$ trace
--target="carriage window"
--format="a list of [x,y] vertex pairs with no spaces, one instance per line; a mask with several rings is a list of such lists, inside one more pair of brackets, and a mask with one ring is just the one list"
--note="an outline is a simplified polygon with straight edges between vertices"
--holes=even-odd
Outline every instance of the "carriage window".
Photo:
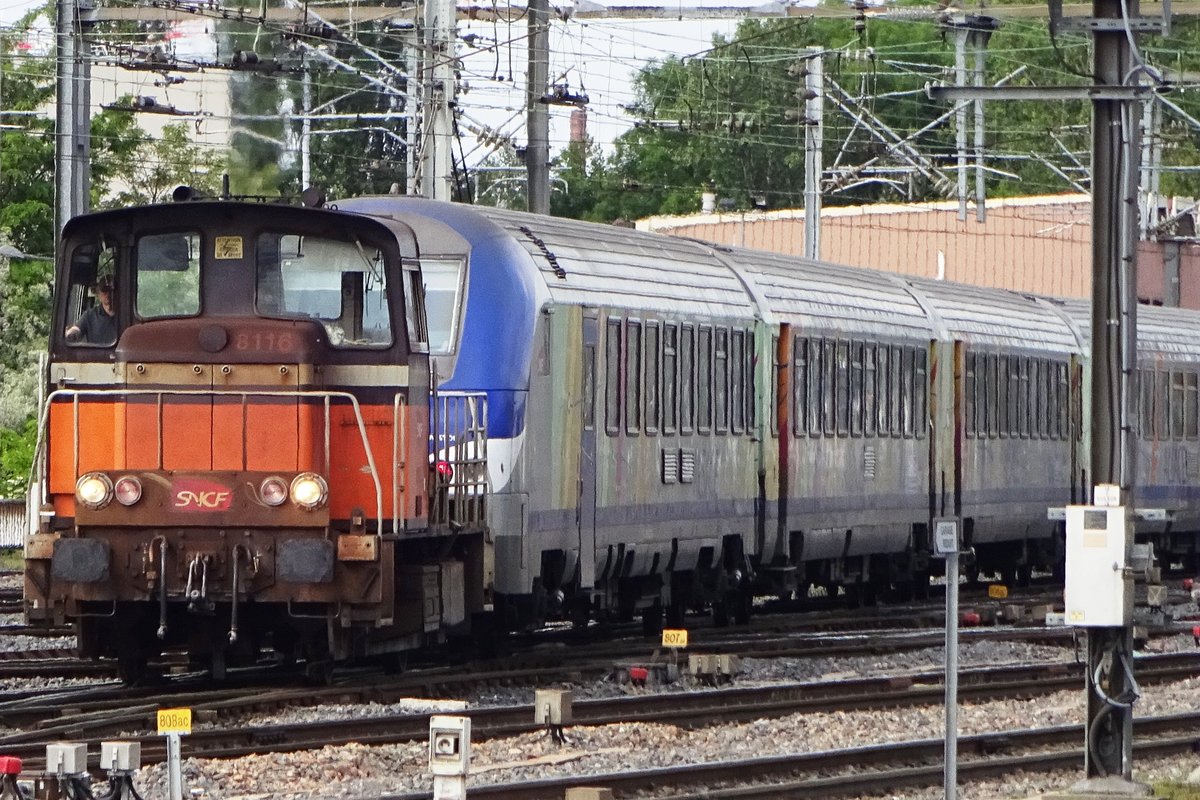
[[907,438],[913,437],[914,429],[913,377],[914,349],[910,347],[904,347],[901,351],[900,405],[903,436]]
[[835,413],[836,433],[840,436],[846,436],[849,432],[849,375],[850,371],[849,358],[849,342],[843,340],[836,342]]
[[734,433],[740,433],[744,431],[746,426],[745,414],[746,410],[745,373],[746,362],[745,357],[745,332],[741,330],[733,330],[730,335],[730,394],[731,428]]
[[927,401],[927,359],[928,355],[925,349],[919,348],[915,351],[914,372],[914,398],[915,408],[914,413],[916,438],[923,438],[929,428]]
[[620,427],[620,388],[622,372],[621,367],[621,321],[609,319],[606,326],[605,357],[605,395],[606,411],[605,418],[606,432],[611,435],[617,435]]
[[1019,436],[1021,429],[1020,403],[1022,385],[1020,380],[1022,357],[1013,356],[1007,359],[1007,371],[1006,378],[1008,386],[1007,400],[1008,420],[1007,432],[1013,436]]
[[1154,410],[1153,405],[1153,374],[1144,369],[1138,369],[1137,374],[1137,381],[1139,389],[1139,425],[1141,437],[1147,439],[1151,438],[1152,432],[1152,423]]
[[861,436],[863,432],[863,380],[864,368],[863,343],[856,341],[851,346],[849,399],[850,403],[850,432],[852,436]]
[[878,386],[877,390],[878,408],[878,431],[881,436],[888,436],[891,432],[891,383],[890,356],[891,350],[888,345],[880,345],[877,354],[878,365],[877,374]]
[[372,348],[389,347],[393,341],[389,303],[388,275],[382,251],[360,242],[265,232],[258,237],[256,253],[257,311],[263,315],[314,319],[324,326],[329,344],[335,347]]
[[1184,386],[1183,373],[1176,371],[1170,372],[1171,388],[1170,414],[1171,418],[1171,438],[1176,440],[1184,438]]
[[976,383],[975,366],[976,361],[974,353],[967,353],[965,357],[963,384],[964,421],[965,434],[969,438],[973,438],[976,431],[976,415],[975,388]]
[[802,436],[806,433],[808,414],[808,342],[807,338],[796,336],[793,343],[793,361],[792,390],[794,399],[792,421],[792,425],[795,435]]
[[136,241],[135,312],[140,319],[195,316],[200,310],[200,236],[196,233],[174,233],[143,236]]
[[808,431],[810,435],[819,435],[822,429],[821,425],[823,404],[822,385],[823,363],[822,352],[822,340],[818,338],[808,339],[808,376],[807,395],[808,417]]
[[435,258],[422,257],[421,266],[430,351],[434,355],[452,354],[456,349],[465,261],[460,258]]
[[755,339],[753,330],[746,330],[745,335],[745,349],[743,363],[744,387],[746,414],[746,430],[751,433],[757,424],[758,407],[756,390],[755,369],[757,355],[755,345]]
[[1060,439],[1066,440],[1069,435],[1070,424],[1069,411],[1072,401],[1068,376],[1068,364],[1059,362],[1056,366],[1056,375],[1059,387],[1059,400],[1060,404],[1057,415],[1058,419],[1058,435]]
[[729,331],[723,327],[715,330],[715,337],[713,383],[713,389],[715,416],[715,425],[717,432],[725,433],[729,428],[729,412],[730,398],[728,389],[730,376],[728,343],[729,339]]
[[626,432],[635,435],[639,430],[641,423],[642,399],[642,322],[629,320],[626,324],[626,334],[625,387],[624,396]]
[[711,377],[712,359],[712,336],[713,332],[711,326],[702,326],[698,333],[697,356],[697,393],[696,398],[697,428],[702,432],[708,433],[711,429],[713,417]]
[[876,351],[874,344],[869,343],[865,345],[863,368],[863,384],[864,394],[863,401],[864,435],[869,436],[875,435],[876,427],[876,403],[877,399],[876,388],[876,379],[877,373],[875,361]]
[[998,358],[998,380],[997,384],[998,420],[997,426],[999,435],[1002,439],[1008,436],[1012,423],[1010,412],[1011,397],[1010,396],[1011,386],[1009,382],[1010,372],[1010,358],[1001,354]]
[[581,393],[583,402],[582,421],[584,429],[590,431],[595,429],[595,393],[596,349],[595,345],[590,343],[584,346],[584,357]]
[[987,359],[987,378],[988,382],[987,391],[988,426],[988,436],[995,439],[998,434],[999,416],[998,412],[999,406],[999,357],[995,354],[988,354]]
[[663,432],[667,434],[675,433],[677,426],[677,405],[676,401],[678,372],[678,326],[673,323],[667,323],[663,330],[662,392]]
[[1185,437],[1189,439],[1196,439],[1198,435],[1198,411],[1197,407],[1198,395],[1197,374],[1192,372],[1184,373],[1185,389]]
[[657,433],[659,424],[659,371],[660,327],[658,322],[648,322],[646,326],[645,369],[645,431],[649,434]]
[[1155,438],[1159,440],[1168,439],[1170,434],[1168,428],[1170,403],[1169,390],[1169,373],[1165,371],[1156,371],[1155,376],[1155,407],[1154,426]]
[[1018,416],[1017,420],[1018,432],[1021,438],[1029,438],[1030,432],[1031,388],[1030,373],[1031,361],[1029,357],[1021,357],[1019,361]]
[[[901,355],[901,347],[896,345],[891,347],[889,384],[892,396],[891,401],[890,428],[894,437],[902,436],[904,432],[904,419],[902,373],[904,362]],[[911,367],[911,359],[907,362]]]
[[77,247],[72,251],[70,282],[66,297],[66,312],[63,328],[68,342],[73,346],[107,347],[115,344],[118,333],[118,297],[121,287],[116,285],[117,249],[113,246],[97,242]]
[[684,434],[692,434],[694,423],[694,404],[695,392],[694,327],[690,325],[685,325],[681,328],[680,349],[680,387],[679,396],[680,414],[679,418],[680,432]]
[[836,409],[835,376],[837,370],[836,349],[836,342],[832,339],[823,339],[822,344],[822,432],[827,435],[834,435],[836,431],[835,413]]

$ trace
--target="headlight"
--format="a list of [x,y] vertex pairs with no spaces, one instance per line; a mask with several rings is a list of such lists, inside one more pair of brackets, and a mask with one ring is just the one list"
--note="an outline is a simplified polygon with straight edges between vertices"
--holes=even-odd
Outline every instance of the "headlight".
[[121,504],[125,506],[131,506],[137,503],[142,497],[142,486],[139,479],[133,476],[123,476],[118,478],[115,484],[114,489],[115,498]]
[[314,473],[302,473],[292,480],[290,491],[290,496],[293,503],[305,510],[313,510],[322,506],[327,501],[328,489],[325,479]]
[[288,489],[287,485],[281,477],[272,476],[263,480],[259,488],[259,495],[262,502],[269,506],[279,506],[288,498]]
[[98,510],[103,508],[111,502],[113,495],[113,484],[107,476],[101,473],[87,473],[79,478],[76,487],[76,497],[82,505],[91,510]]

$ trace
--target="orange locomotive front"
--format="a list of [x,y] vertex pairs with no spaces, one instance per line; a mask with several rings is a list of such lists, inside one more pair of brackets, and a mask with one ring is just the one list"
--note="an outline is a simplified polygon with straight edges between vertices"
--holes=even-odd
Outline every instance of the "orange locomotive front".
[[[60,252],[47,382],[31,501],[35,522],[26,546],[26,611],[30,622],[75,623],[82,655],[115,657],[130,680],[165,650],[182,650],[220,674],[228,664],[254,662],[268,645],[281,659],[302,658],[316,671],[336,660],[402,652],[462,630],[489,599],[483,513],[487,482],[483,398],[431,394],[419,257],[412,232],[398,221],[278,205],[204,201],[114,211],[80,217],[67,224]],[[430,423],[452,405],[458,426],[452,464],[430,471]],[[430,477],[454,475],[452,487]]]

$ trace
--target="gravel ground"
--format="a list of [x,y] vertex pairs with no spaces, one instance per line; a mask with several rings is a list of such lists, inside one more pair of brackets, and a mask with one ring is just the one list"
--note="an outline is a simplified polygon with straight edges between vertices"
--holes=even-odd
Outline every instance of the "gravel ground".
[[[567,744],[559,746],[540,733],[473,743],[471,785],[575,774],[584,775],[791,752],[809,752],[909,739],[914,732],[934,739],[942,734],[943,710],[932,708],[798,715],[690,731],[660,724],[633,724],[569,728]],[[185,782],[195,800],[349,800],[399,792],[431,790],[424,742],[404,745],[371,747],[355,744],[296,754],[271,754],[232,760],[186,759]],[[747,661],[737,685],[871,675],[937,669],[944,663],[941,647],[919,651],[861,658]],[[964,704],[959,711],[960,735],[1038,725],[1082,724],[1086,711],[1081,692],[1072,690],[1033,700]],[[1060,648],[1014,643],[975,643],[964,647],[960,655],[962,667],[1037,661],[1073,661],[1074,653]],[[1069,786],[1081,776],[1074,772],[1040,775],[1013,774],[1000,781],[973,785],[960,791],[960,799],[1021,798]],[[428,700],[389,705],[335,706],[292,710],[240,721],[249,726],[292,721],[373,716],[431,710]],[[1146,687],[1136,714],[1148,715],[1197,709],[1200,678],[1163,686]],[[1136,777],[1145,781],[1183,780],[1200,769],[1200,756],[1136,763]],[[698,688],[685,682],[675,687],[637,688],[610,680],[586,686],[569,686],[577,699]],[[464,699],[467,707],[532,702],[533,686],[485,693]],[[142,770],[135,781],[146,798],[163,797],[166,776],[161,765]],[[1153,642],[1155,651],[1195,648],[1191,636]],[[922,800],[942,797],[940,789],[890,794],[886,797]],[[455,705],[438,704],[435,709],[453,712]]]

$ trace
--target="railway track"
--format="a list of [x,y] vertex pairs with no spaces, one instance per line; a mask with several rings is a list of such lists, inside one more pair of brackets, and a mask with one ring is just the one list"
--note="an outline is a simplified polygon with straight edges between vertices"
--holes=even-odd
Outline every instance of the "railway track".
[[[941,704],[944,692],[941,673],[928,672],[903,676],[635,696],[578,702],[574,707],[574,726],[589,726],[637,722],[693,727],[797,714]],[[354,742],[376,745],[423,741],[428,737],[429,713],[269,726],[197,727],[184,743],[186,757],[230,758],[265,752],[292,752]],[[109,710],[87,712],[66,721],[0,737],[0,754],[20,756],[32,770],[41,769],[46,742],[93,739],[123,731],[151,729],[159,703],[146,703],[119,715]],[[1083,687],[1082,665],[1056,664],[965,670],[959,676],[959,698],[977,702],[1000,698],[1026,698]],[[531,705],[470,709],[459,713],[471,717],[474,738],[483,739],[537,732]],[[1179,680],[1200,674],[1200,657],[1177,655],[1146,657],[1137,662],[1138,679],[1144,684]],[[160,736],[138,736],[146,763],[165,760],[165,745]],[[223,701],[214,700],[206,704],[192,704],[194,716],[211,719]],[[264,693],[263,703],[273,703],[270,693]]]
[[[832,751],[790,754],[746,760],[714,762],[608,774],[521,781],[516,784],[471,785],[470,797],[494,800],[559,800],[568,788],[582,786],[611,788],[618,796],[644,796],[651,792],[662,800],[682,800],[686,798],[757,800],[806,797],[819,798],[860,795],[906,788],[939,786],[943,778],[943,739],[934,738]],[[1017,770],[1040,771],[1081,768],[1083,757],[1081,725],[999,732],[960,738],[957,771],[960,783],[1003,775]],[[1142,758],[1192,752],[1200,743],[1200,712],[1134,720],[1136,756]],[[386,795],[380,800],[429,800],[431,792]]]

